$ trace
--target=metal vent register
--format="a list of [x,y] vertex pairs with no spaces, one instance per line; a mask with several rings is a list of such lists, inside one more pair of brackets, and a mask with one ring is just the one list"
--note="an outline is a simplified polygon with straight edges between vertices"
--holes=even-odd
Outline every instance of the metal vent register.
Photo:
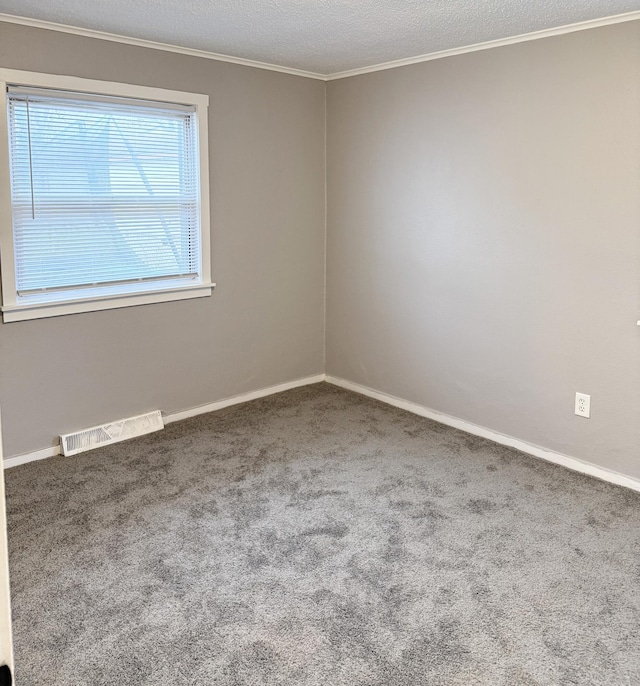
[[63,455],[67,456],[86,451],[98,447],[122,441],[164,429],[161,411],[157,410],[146,414],[120,420],[99,426],[92,427],[76,432],[60,436]]

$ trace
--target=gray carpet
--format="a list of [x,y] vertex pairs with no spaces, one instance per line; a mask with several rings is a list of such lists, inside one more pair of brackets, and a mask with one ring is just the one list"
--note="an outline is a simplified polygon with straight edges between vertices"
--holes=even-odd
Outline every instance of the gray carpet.
[[50,459],[9,470],[7,482],[18,685],[291,685],[302,686],[640,684],[640,496],[322,383],[171,425],[163,432],[75,457]]

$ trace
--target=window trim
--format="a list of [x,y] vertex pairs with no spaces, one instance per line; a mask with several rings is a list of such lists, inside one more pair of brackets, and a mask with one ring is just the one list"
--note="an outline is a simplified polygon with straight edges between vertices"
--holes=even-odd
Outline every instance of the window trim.
[[[208,142],[208,111],[209,97],[204,95],[144,86],[66,76],[0,68],[0,264],[2,295],[1,309],[4,323],[63,315],[209,296],[215,286],[211,281],[211,259]],[[7,110],[7,85],[47,88],[93,94],[188,105],[195,106],[198,138],[200,214],[200,280],[188,284],[142,289],[101,289],[87,297],[79,297],[48,302],[18,303],[15,276],[13,221],[11,201],[9,145]]]

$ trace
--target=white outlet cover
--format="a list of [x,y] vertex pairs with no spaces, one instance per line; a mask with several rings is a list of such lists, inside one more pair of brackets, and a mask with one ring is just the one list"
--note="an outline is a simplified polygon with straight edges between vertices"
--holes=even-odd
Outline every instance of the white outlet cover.
[[590,395],[580,393],[576,393],[575,402],[575,414],[582,417],[586,418],[590,418]]

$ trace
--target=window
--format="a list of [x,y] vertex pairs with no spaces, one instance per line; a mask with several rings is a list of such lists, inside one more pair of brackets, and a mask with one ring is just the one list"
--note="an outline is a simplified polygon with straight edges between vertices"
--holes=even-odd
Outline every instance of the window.
[[4,322],[210,295],[208,193],[201,194],[201,185],[208,191],[206,96],[48,75],[0,70],[3,98],[0,124],[7,122],[0,149],[0,204],[0,239]]

